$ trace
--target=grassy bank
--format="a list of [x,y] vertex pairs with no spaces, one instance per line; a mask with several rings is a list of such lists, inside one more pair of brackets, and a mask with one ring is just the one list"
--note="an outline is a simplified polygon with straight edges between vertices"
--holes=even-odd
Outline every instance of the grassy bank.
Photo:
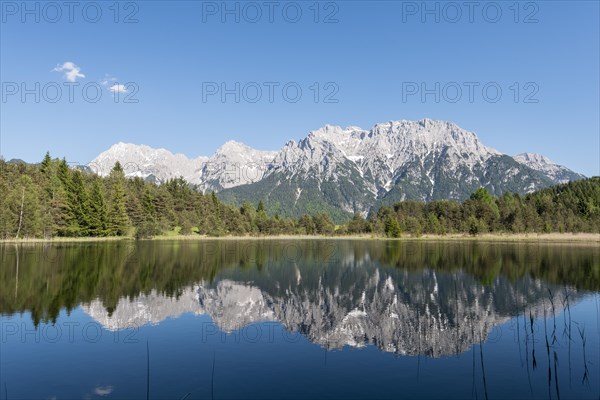
[[[455,234],[439,235],[425,234],[417,237],[408,234],[396,239],[391,239],[387,237],[367,234],[357,235],[342,235],[334,236],[312,235],[285,235],[263,236],[227,236],[215,237],[195,234],[187,235],[176,235],[170,234],[157,236],[146,240],[165,241],[232,240],[305,240],[309,239],[314,240],[379,240],[434,241],[483,241],[506,242],[575,242],[600,243],[600,234],[594,233],[526,233],[515,234],[509,233],[490,233],[473,236],[465,234]],[[37,238],[3,239],[0,243],[24,243],[103,242],[135,240],[132,236],[121,236],[119,237],[58,237],[45,239]]]

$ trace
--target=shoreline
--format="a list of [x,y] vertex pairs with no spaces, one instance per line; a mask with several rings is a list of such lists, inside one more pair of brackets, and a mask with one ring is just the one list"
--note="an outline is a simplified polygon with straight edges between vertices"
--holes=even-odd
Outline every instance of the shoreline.
[[[489,233],[475,236],[464,234],[453,234],[441,235],[425,234],[418,237],[407,235],[397,238],[392,238],[367,234],[357,235],[324,236],[320,235],[285,235],[263,236],[227,236],[215,237],[203,235],[162,235],[140,240],[145,241],[208,241],[217,240],[221,241],[232,240],[366,240],[395,241],[409,241],[442,242],[447,241],[458,242],[462,241],[475,242],[512,242],[565,243],[581,243],[600,244],[600,233],[521,233],[517,234],[507,233]],[[127,236],[121,237],[66,237],[42,238],[0,239],[0,244],[25,244],[48,243],[78,243],[101,242],[136,241],[135,237]]]

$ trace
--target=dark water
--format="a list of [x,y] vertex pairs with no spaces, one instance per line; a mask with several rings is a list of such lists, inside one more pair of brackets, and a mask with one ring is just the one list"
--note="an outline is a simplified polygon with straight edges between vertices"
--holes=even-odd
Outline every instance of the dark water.
[[37,398],[148,398],[155,399],[258,398],[578,398],[600,398],[600,247],[575,245],[395,242],[377,241],[226,241],[198,242],[134,242],[15,246],[0,246],[0,399]]

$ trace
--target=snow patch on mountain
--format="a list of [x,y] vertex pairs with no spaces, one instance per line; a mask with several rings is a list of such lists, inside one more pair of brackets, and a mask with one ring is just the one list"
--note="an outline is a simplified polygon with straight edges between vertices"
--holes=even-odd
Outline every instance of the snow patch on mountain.
[[584,178],[584,176],[576,173],[565,167],[555,163],[548,158],[540,154],[530,153],[522,153],[513,157],[516,161],[548,176],[557,183],[565,183],[572,180]]
[[261,180],[269,164],[273,159],[276,153],[275,151],[265,151],[257,150],[237,141],[228,141],[219,148],[212,157],[207,160],[202,167],[200,187],[203,191],[210,190],[216,191],[237,186],[252,183]]
[[97,156],[89,165],[91,170],[102,176],[107,176],[117,161],[121,163],[126,176],[146,178],[152,175],[162,182],[171,179],[181,177],[192,183],[200,183],[200,170],[209,157],[200,157],[191,159],[182,154],[174,154],[165,149],[155,149],[149,146],[119,142],[111,147],[106,151]]

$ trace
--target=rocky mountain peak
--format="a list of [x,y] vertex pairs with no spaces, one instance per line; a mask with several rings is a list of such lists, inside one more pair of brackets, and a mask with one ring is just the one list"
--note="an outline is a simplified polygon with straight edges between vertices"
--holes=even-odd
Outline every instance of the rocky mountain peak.
[[[92,163],[96,167],[91,169],[103,175],[108,173],[116,161],[121,161],[127,175],[155,179],[160,182],[181,176],[204,191],[221,191],[226,201],[253,201],[273,199],[280,204],[288,200],[292,202],[289,206],[292,213],[302,212],[304,203],[314,203],[316,195],[335,208],[350,212],[366,212],[374,206],[406,199],[422,200],[449,199],[462,200],[479,187],[486,187],[492,194],[499,195],[506,191],[526,193],[554,184],[584,177],[539,155],[526,153],[511,157],[483,144],[475,133],[466,130],[451,122],[425,118],[420,120],[397,120],[375,124],[369,131],[356,126],[343,127],[329,124],[313,131],[297,142],[289,141],[278,151],[258,150],[238,141],[228,140],[210,157],[189,158],[181,154],[173,154],[167,150],[119,142],[98,156]],[[253,184],[261,187],[243,188],[243,194],[234,192],[238,187]]]
[[548,158],[540,154],[532,153],[522,153],[512,157],[518,162],[528,167],[541,172],[550,177],[555,183],[565,183],[572,180],[582,179],[584,176],[576,173],[565,167],[555,163]]
[[537,163],[541,165],[554,164],[556,164],[550,160],[550,159],[540,154],[532,153],[522,153],[515,156],[514,157],[514,158],[523,162],[533,163]]
[[233,140],[229,140],[222,145],[216,150],[215,154],[220,154],[232,152],[246,152],[255,150],[245,144],[244,143]]

